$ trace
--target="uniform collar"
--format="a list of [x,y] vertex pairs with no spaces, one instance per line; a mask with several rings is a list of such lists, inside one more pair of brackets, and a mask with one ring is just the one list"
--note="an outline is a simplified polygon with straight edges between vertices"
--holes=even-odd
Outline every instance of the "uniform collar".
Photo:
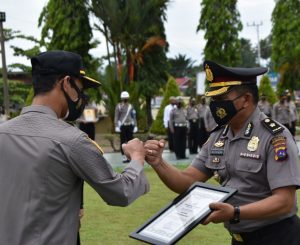
[[258,106],[257,106],[253,113],[251,115],[245,123],[243,127],[237,135],[235,136],[232,135],[232,131],[230,129],[228,125],[226,125],[226,126],[222,132],[222,138],[236,139],[241,138],[247,138],[245,139],[251,138],[255,125],[258,125],[256,124],[260,123],[261,112]]
[[25,114],[31,112],[36,112],[50,115],[56,118],[58,118],[56,113],[49,107],[41,105],[30,105],[32,106],[25,107],[22,109],[21,114]]

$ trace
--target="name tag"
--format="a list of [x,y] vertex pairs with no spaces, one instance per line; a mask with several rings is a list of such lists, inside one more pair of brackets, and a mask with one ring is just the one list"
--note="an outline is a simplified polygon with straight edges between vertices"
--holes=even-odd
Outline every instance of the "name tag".
[[211,149],[210,155],[224,155],[224,150],[222,149]]

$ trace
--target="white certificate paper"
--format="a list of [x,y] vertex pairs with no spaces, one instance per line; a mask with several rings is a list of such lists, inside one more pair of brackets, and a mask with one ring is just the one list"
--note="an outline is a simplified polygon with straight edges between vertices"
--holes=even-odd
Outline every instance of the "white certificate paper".
[[189,225],[198,218],[206,212],[210,211],[209,206],[210,203],[219,201],[228,194],[219,191],[206,189],[202,188],[195,188],[179,202],[171,207],[164,213],[151,223],[138,233],[139,234],[168,243],[173,239],[180,233]]

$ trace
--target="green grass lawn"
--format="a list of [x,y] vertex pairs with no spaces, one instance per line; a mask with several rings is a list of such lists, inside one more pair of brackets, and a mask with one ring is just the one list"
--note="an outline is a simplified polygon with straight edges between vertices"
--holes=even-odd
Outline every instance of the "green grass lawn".
[[[179,194],[174,193],[164,186],[154,171],[150,168],[146,168],[146,173],[150,183],[151,189],[149,193],[141,197],[128,207],[118,207],[108,206],[91,187],[86,184],[84,192],[84,199],[85,215],[82,221],[81,234],[81,241],[83,245],[118,244],[120,245],[133,244],[142,244],[139,241],[129,238],[128,235],[164,207]],[[199,225],[178,242],[178,244],[192,245],[192,244],[211,245],[230,245],[230,236],[223,226],[223,224],[210,224],[206,226]],[[300,191],[298,191],[298,199],[300,202]],[[216,182],[210,182],[214,184]]]

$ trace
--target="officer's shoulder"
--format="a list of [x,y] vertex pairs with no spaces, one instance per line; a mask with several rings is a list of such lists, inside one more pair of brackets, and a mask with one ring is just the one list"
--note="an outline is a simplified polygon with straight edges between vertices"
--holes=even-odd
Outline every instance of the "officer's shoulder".
[[270,118],[265,118],[261,120],[261,123],[266,130],[273,135],[277,135],[283,132],[285,128],[285,127],[276,121]]

